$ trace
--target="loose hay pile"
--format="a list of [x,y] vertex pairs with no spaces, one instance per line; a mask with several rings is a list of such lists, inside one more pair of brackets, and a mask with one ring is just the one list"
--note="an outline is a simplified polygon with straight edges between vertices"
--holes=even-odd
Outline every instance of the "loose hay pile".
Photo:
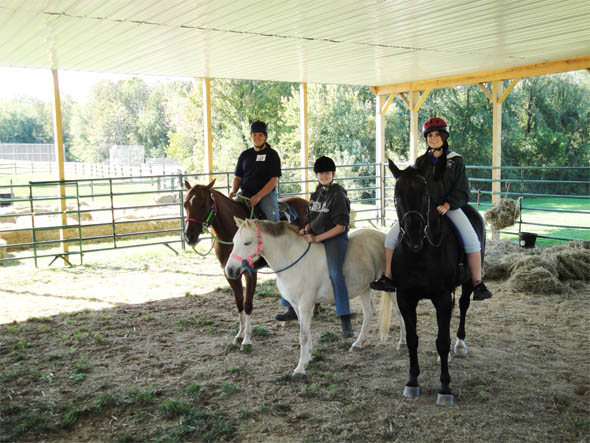
[[520,202],[509,199],[502,199],[495,205],[485,213],[484,217],[487,224],[494,230],[500,230],[513,225],[518,219],[520,215]]
[[490,242],[486,252],[485,269],[486,278],[494,280],[506,280],[507,289],[517,292],[523,292],[547,294],[552,293],[566,293],[574,291],[582,285],[590,283],[590,242],[574,241],[567,244],[543,249],[522,249],[517,244],[505,240],[497,242]]

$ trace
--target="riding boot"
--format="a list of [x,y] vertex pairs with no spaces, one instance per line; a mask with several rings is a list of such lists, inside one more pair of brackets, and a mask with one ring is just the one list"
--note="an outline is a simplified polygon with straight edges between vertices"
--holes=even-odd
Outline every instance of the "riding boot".
[[487,299],[492,297],[492,294],[486,286],[482,281],[479,281],[475,286],[473,296],[473,300],[474,300],[478,301]]
[[298,318],[296,313],[293,307],[289,306],[287,311],[281,314],[277,314],[274,318],[278,321],[284,321],[297,320]]
[[353,337],[354,336],[354,332],[351,323],[351,317],[349,313],[348,315],[344,315],[340,316],[341,322],[342,336],[344,339]]

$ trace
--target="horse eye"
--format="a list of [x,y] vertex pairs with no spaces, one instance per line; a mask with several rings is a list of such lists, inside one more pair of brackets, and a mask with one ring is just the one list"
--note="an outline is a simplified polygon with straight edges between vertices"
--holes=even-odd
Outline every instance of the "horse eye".
[[252,242],[253,241],[248,241],[243,244],[246,246],[247,246],[251,244]]

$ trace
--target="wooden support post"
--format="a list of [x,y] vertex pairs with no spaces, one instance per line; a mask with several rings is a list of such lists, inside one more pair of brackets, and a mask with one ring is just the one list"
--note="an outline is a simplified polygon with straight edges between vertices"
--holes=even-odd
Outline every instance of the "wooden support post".
[[[492,144],[492,204],[498,203],[501,197],[501,178],[502,150],[501,143],[502,121],[502,103],[500,99],[503,93],[503,81],[493,81],[492,91],[493,121]],[[499,233],[495,230],[492,235],[493,240],[499,239]]]
[[410,126],[410,133],[409,160],[411,164],[415,163],[418,156],[418,142],[420,139],[418,129],[418,110],[417,105],[419,97],[419,93],[415,91],[411,91],[409,94]]
[[377,165],[376,168],[376,184],[375,182],[376,192],[377,217],[381,219],[382,226],[385,226],[385,193],[383,171],[384,171],[385,149],[385,127],[386,123],[385,118],[385,114],[387,102],[384,95],[376,95],[376,144],[375,161]]
[[304,182],[301,190],[304,193],[303,198],[309,198],[309,169],[308,171],[309,160],[308,156],[309,152],[308,117],[307,100],[308,97],[307,92],[307,83],[300,83],[300,135],[301,139],[300,154],[300,164],[303,169],[301,173],[301,180]]
[[[65,181],[65,156],[63,142],[62,117],[61,112],[61,103],[59,89],[58,71],[52,68],[54,100],[54,141],[56,156],[58,176],[59,181]],[[65,185],[61,184],[57,186],[60,199],[61,222],[62,226],[67,225],[67,216],[66,212],[67,208]],[[64,229],[60,227],[60,239],[62,251],[64,255],[62,257],[64,266],[69,263],[67,255],[70,247],[66,241]]]
[[211,115],[211,87],[210,78],[202,78],[203,100],[203,123],[205,152],[204,167],[205,172],[209,173],[209,181],[213,180],[213,157],[212,138]]

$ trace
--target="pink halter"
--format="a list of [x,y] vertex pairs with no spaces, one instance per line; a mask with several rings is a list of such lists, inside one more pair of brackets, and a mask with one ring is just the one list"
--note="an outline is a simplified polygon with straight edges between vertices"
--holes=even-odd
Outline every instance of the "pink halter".
[[256,222],[257,234],[257,251],[253,254],[245,258],[239,256],[232,252],[231,257],[241,261],[242,265],[245,266],[250,274],[254,271],[254,258],[259,257],[262,250],[262,240],[260,228]]

